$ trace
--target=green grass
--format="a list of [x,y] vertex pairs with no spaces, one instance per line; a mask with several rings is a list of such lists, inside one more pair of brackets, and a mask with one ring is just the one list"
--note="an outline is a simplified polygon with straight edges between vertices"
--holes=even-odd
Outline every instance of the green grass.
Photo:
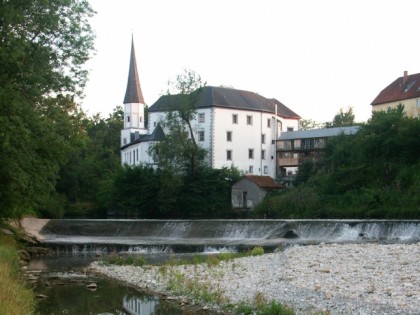
[[18,315],[24,315],[33,314],[36,306],[35,297],[33,292],[26,284],[20,273],[18,253],[17,250],[17,244],[13,237],[9,235],[0,235],[0,299],[1,303],[0,310],[0,315],[7,315],[11,314]]
[[101,263],[105,265],[125,265],[140,266],[140,267],[144,266],[147,262],[144,256],[138,256],[124,255],[124,256],[116,254],[111,254],[111,255],[104,257],[101,259]]

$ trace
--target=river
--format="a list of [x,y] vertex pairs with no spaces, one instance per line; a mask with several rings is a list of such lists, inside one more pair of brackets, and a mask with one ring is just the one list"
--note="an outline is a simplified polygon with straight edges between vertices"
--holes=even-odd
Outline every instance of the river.
[[160,314],[212,314],[208,311],[200,310],[190,305],[183,306],[147,292],[141,292],[124,284],[99,277],[85,272],[85,268],[93,261],[114,253],[125,255],[143,255],[149,263],[157,264],[173,258],[187,259],[196,254],[206,254],[223,251],[236,252],[259,246],[263,246],[267,252],[282,246],[292,246],[296,244],[316,244],[321,242],[340,243],[365,243],[370,242],[393,243],[412,243],[420,241],[420,221],[407,221],[323,220],[174,220],[170,221],[160,220],[51,220],[23,219],[22,225],[28,233],[38,238],[44,246],[54,249],[53,255],[32,260],[27,268],[29,278],[36,282],[36,291],[40,299],[38,314],[139,314],[143,315]]

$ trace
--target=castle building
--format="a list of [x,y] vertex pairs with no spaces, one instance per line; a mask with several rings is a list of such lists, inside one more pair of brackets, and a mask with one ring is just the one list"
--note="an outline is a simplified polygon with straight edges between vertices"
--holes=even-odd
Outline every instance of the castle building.
[[[276,141],[281,132],[297,130],[300,116],[279,101],[273,98],[266,98],[256,93],[237,89],[211,86],[204,86],[198,97],[196,118],[192,123],[197,141],[208,152],[207,161],[210,167],[218,168],[234,166],[244,173],[268,176],[276,178],[277,169],[276,160]],[[134,48],[134,43],[132,42],[130,65],[126,92],[124,100],[124,128],[121,132],[121,158],[122,164],[135,165],[143,164],[156,165],[152,157],[147,153],[151,144],[164,138],[164,133],[159,122],[164,120],[168,111],[174,108],[177,99],[176,95],[163,95],[148,109],[148,126],[144,126],[144,101],[139,81]]]

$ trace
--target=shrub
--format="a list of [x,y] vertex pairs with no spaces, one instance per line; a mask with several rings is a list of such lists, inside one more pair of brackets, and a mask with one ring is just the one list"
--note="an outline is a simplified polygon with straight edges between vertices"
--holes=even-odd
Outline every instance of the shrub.
[[264,249],[262,247],[256,246],[258,247],[254,247],[250,252],[251,257],[252,256],[256,256],[263,255],[264,253]]

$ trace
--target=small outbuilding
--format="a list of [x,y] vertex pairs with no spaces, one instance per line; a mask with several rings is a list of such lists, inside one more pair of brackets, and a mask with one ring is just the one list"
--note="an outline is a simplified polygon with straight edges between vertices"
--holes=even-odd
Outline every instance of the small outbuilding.
[[252,210],[256,205],[262,201],[267,194],[273,191],[277,191],[286,187],[278,183],[268,176],[245,175],[238,181],[232,186],[232,191],[231,195],[232,203],[232,207],[235,209],[243,209]]

